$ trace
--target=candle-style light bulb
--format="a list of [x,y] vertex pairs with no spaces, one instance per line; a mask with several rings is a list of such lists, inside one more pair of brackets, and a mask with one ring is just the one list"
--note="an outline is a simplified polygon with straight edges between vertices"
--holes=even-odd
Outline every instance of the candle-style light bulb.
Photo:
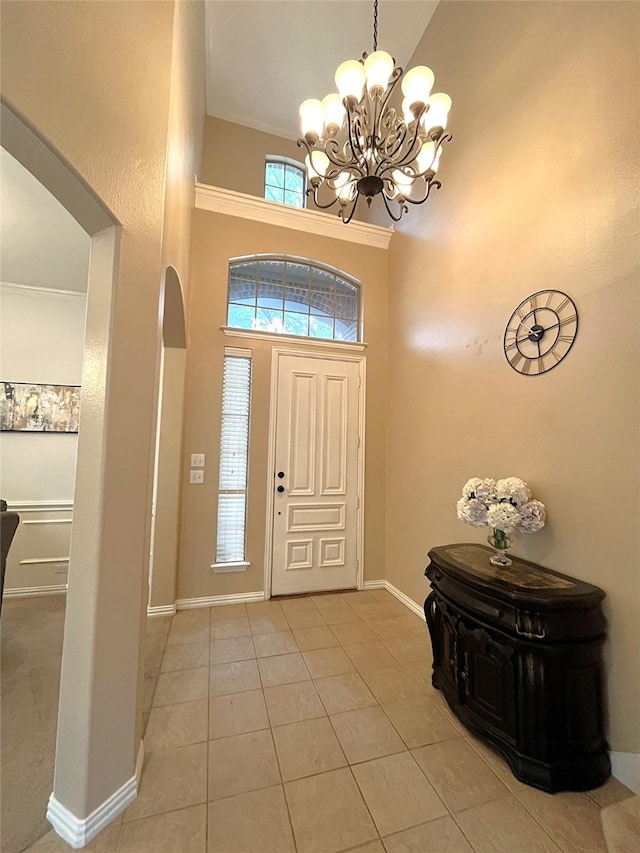
[[401,84],[402,92],[408,102],[409,105],[416,104],[422,105],[427,103],[435,78],[433,71],[429,68],[425,66],[416,66],[408,71],[404,76]]
[[309,139],[317,140],[322,135],[324,127],[324,107],[322,102],[317,99],[308,99],[303,102],[300,107],[299,112],[301,119],[301,126],[303,135]]
[[423,118],[424,127],[429,131],[439,128],[445,129],[447,125],[448,116],[452,103],[451,99],[446,93],[437,93],[430,96],[428,101],[429,107]]
[[355,60],[349,60],[342,63],[336,71],[335,80],[340,96],[342,100],[347,99],[357,103],[361,100],[365,79],[365,73],[363,64]]
[[384,51],[375,51],[366,58],[364,64],[364,69],[366,76],[367,89],[373,94],[377,93],[381,94],[385,91],[394,68],[394,61],[390,54]]

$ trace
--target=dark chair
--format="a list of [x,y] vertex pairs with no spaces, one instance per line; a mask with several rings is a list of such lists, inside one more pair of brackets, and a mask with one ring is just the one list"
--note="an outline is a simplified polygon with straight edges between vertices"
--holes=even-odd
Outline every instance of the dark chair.
[[0,592],[0,614],[1,612],[7,556],[18,526],[20,518],[17,512],[8,511],[6,502],[2,500],[0,515],[0,541],[1,561]]

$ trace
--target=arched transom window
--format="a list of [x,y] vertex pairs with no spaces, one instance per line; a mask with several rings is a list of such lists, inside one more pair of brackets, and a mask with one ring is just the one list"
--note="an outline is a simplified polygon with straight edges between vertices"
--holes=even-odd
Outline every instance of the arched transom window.
[[228,306],[227,325],[235,328],[351,342],[360,341],[360,287],[356,282],[330,268],[297,258],[261,256],[231,260],[229,270]]

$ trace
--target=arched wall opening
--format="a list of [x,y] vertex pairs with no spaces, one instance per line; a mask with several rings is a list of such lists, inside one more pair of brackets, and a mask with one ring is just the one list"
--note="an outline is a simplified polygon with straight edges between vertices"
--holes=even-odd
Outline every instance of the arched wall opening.
[[[76,475],[74,497],[74,522],[71,540],[57,734],[54,784],[46,816],[59,834],[74,847],[82,847],[136,797],[140,748],[137,707],[139,624],[127,624],[126,631],[110,617],[121,579],[104,557],[105,543],[118,540],[118,518],[105,510],[104,497],[108,471],[109,379],[121,231],[120,223],[91,188],[62,157],[47,144],[36,129],[3,99],[1,103],[2,146],[17,160],[59,201],[91,238]],[[120,795],[114,810],[102,809],[116,792]],[[123,696],[117,710],[105,699],[114,695]],[[99,754],[108,740],[109,760]]]
[[179,516],[180,512],[184,392],[186,361],[186,328],[183,292],[178,273],[172,265],[166,268],[160,299],[161,323],[158,412],[157,419],[152,510],[151,552],[149,591],[149,615],[175,612],[179,538]]

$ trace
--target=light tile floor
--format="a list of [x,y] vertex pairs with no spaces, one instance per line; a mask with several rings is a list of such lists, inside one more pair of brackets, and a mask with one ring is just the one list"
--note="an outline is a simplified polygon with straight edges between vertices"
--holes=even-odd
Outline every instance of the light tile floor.
[[[317,596],[178,612],[173,621],[145,737],[146,756],[138,800],[86,849],[97,853],[390,853],[606,853],[599,808],[632,795],[613,779],[596,792],[547,795],[518,782],[500,757],[466,732],[430,684],[430,646],[425,623],[383,590]],[[69,849],[51,833],[32,848],[33,853],[58,853]]]

